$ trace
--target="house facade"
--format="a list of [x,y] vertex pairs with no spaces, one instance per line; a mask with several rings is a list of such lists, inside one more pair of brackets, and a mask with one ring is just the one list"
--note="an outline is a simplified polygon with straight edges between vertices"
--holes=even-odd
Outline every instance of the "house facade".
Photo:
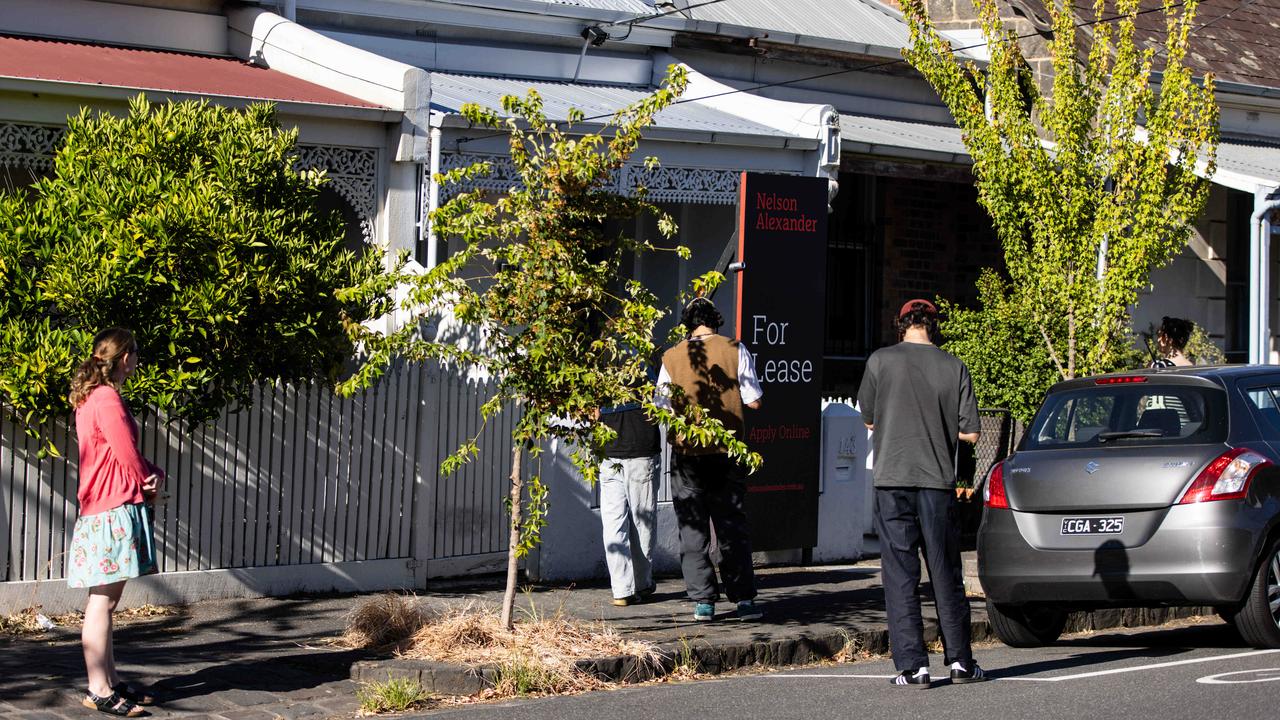
[[[829,394],[852,395],[869,352],[892,339],[890,308],[916,296],[970,297],[978,268],[999,262],[999,249],[977,204],[960,138],[931,90],[900,61],[907,31],[896,12],[871,0],[797,0],[784,6],[762,0],[737,0],[691,8],[642,0],[318,0],[222,2],[218,0],[13,0],[0,7],[0,159],[11,188],[45,173],[66,117],[83,107],[119,113],[138,91],[154,100],[200,98],[234,107],[257,101],[275,102],[282,125],[299,129],[300,163],[325,169],[332,180],[329,201],[347,217],[351,240],[409,252],[418,268],[429,268],[451,251],[446,238],[435,237],[426,218],[455,188],[437,186],[434,174],[482,159],[492,161],[496,173],[475,183],[500,192],[513,182],[503,138],[469,127],[458,111],[466,101],[498,107],[501,96],[538,89],[551,119],[564,119],[571,106],[598,120],[651,91],[671,64],[684,64],[692,82],[680,103],[661,114],[636,155],[658,157],[658,170],[627,167],[619,182],[626,189],[641,181],[680,225],[679,240],[694,251],[688,263],[667,257],[639,258],[630,271],[676,310],[679,292],[691,278],[734,259],[738,179],[743,171],[826,178],[831,207],[827,276],[795,280],[827,287],[824,369]],[[210,559],[237,553],[194,549],[169,569],[254,576],[253,589],[274,592],[365,578],[351,587],[418,583],[424,577],[500,566],[501,509],[471,477],[448,480],[434,474],[437,459],[462,429],[421,398],[444,402],[452,415],[468,413],[463,386],[409,378],[419,401],[394,412],[419,430],[415,475],[386,493],[416,499],[395,511],[405,541],[334,553],[302,551],[342,542],[303,534],[305,509],[293,518],[282,501],[257,521],[277,529],[275,548],[248,550],[234,562]],[[531,570],[547,578],[603,574],[594,496],[554,453],[544,474],[556,482],[551,531]],[[277,481],[290,488],[305,475],[267,459],[219,479],[191,464],[212,499],[222,488],[231,502],[209,518],[195,516],[203,504],[184,504],[174,527],[236,528],[237,483]],[[11,518],[9,577],[30,578],[46,552],[56,556],[58,527],[47,527],[47,545],[23,546],[17,518]],[[663,503],[661,566],[674,567],[677,545],[669,504]],[[856,556],[862,538],[858,538],[817,550],[820,557]],[[249,427],[291,421],[268,402]],[[243,419],[214,430],[226,453]],[[715,299],[732,315],[733,274]],[[73,513],[67,491],[38,502]],[[310,571],[278,572],[305,557],[318,559]],[[326,512],[358,512],[335,493]],[[499,479],[505,475],[500,459],[476,472]],[[186,458],[190,450],[180,442],[164,451]],[[358,482],[379,482],[370,462]],[[265,561],[275,570],[260,577],[249,571]],[[641,224],[634,232],[651,237],[657,229]],[[5,456],[16,469],[23,453]]]
[[[0,7],[0,164],[11,187],[44,173],[65,117],[83,106],[117,112],[138,91],[153,99],[200,97],[232,107],[261,100],[275,102],[283,125],[298,128],[302,164],[325,168],[332,179],[330,200],[347,218],[353,242],[375,243],[390,254],[407,249],[418,269],[430,268],[453,250],[426,219],[457,187],[439,187],[435,173],[487,159],[496,171],[470,185],[501,192],[515,182],[502,135],[469,127],[459,110],[468,101],[499,108],[501,96],[537,89],[552,120],[564,120],[571,106],[585,112],[587,129],[654,89],[671,63],[685,66],[691,83],[680,103],[661,113],[618,183],[624,191],[640,183],[676,220],[692,260],[661,256],[639,258],[627,272],[653,289],[672,311],[659,333],[675,322],[679,291],[694,277],[734,260],[738,180],[743,171],[825,178],[831,207],[825,278],[796,277],[793,283],[823,283],[826,293],[823,373],[826,395],[852,396],[870,352],[894,341],[891,312],[909,298],[936,295],[971,303],[979,270],[1003,264],[1002,251],[976,198],[968,157],[947,109],[900,57],[908,32],[895,8],[870,0],[731,0],[710,4],[638,0],[185,0],[10,0]],[[351,577],[354,563],[387,563],[382,585],[420,583],[424,577],[497,568],[502,562],[500,490],[482,484],[506,476],[500,456],[456,480],[436,477],[438,457],[466,434],[453,416],[470,413],[465,386],[425,377],[406,381],[407,405],[381,398],[403,437],[415,436],[412,473],[386,495],[415,499],[384,506],[400,520],[398,549],[315,556]],[[1250,278],[1250,215],[1274,185],[1266,137],[1277,121],[1265,76],[1273,62],[1255,76],[1232,76],[1241,86],[1220,86],[1225,136],[1210,210],[1188,252],[1159,274],[1134,314],[1139,322],[1165,314],[1184,314],[1206,326],[1234,357],[1244,357],[1261,321],[1237,322],[1270,273]],[[545,578],[577,578],[604,574],[593,490],[580,482],[561,453],[549,453],[543,471],[555,495],[545,544],[529,568]],[[678,547],[670,505],[663,501],[659,566],[673,570]],[[961,44],[974,30],[957,1],[933,3]],[[815,558],[856,557],[861,533],[855,543],[814,548]],[[828,489],[820,517],[846,516],[835,505],[850,500]],[[735,294],[731,279],[715,298],[730,317]],[[1035,28],[1024,1],[1010,8],[1010,20]],[[839,437],[862,464],[866,445]],[[658,229],[640,222],[633,231],[653,238]],[[656,171],[639,164],[646,155],[660,160]],[[370,461],[364,474],[374,483],[379,465]],[[379,417],[363,405],[359,418]]]

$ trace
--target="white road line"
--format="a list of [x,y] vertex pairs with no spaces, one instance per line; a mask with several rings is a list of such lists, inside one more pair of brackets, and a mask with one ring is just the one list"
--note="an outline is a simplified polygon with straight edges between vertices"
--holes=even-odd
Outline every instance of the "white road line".
[[[1125,673],[1159,669],[1163,668],[1278,653],[1280,649],[1267,649],[1216,656],[1175,661],[1089,672],[1047,678],[1037,677],[1000,677],[1000,670],[988,671],[993,680],[1008,680],[1038,682],[1056,682]],[[891,679],[897,675],[831,674],[779,674],[765,675],[760,677],[805,679],[816,678]]]
[[[1208,684],[1236,684],[1280,681],[1280,668],[1261,669],[1230,672],[1204,677],[1197,679],[1197,683]],[[1227,679],[1235,676],[1256,675],[1257,677],[1250,679]]]
[[1023,677],[1013,677],[999,678],[999,671],[996,671],[995,679],[1040,682],[1056,682],[1132,672],[1136,672],[1185,665],[1277,653],[1279,649],[1268,649],[1217,656],[1159,663],[1133,667],[1120,668],[1047,678]]
[[890,679],[898,676],[896,674],[886,675],[870,675],[848,674],[789,674],[785,675],[777,674],[772,675],[766,675],[761,677],[782,678],[849,678],[872,679]]

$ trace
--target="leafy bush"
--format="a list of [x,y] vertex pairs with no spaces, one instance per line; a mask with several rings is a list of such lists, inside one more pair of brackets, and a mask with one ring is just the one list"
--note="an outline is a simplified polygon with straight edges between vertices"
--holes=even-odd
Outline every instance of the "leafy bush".
[[994,271],[985,268],[978,279],[979,308],[969,309],[939,298],[939,307],[943,315],[940,329],[946,340],[942,347],[963,361],[969,369],[980,407],[1007,407],[1017,419],[1027,422],[1033,416],[1049,387],[1060,378],[1036,329],[1015,305],[1016,299],[1006,290],[1006,282]]
[[269,105],[233,110],[193,101],[152,105],[139,95],[122,118],[83,110],[69,121],[65,141],[55,157],[52,175],[23,191],[0,198],[0,356],[14,359],[0,364],[0,408],[32,428],[67,411],[68,380],[75,364],[88,355],[93,334],[114,324],[135,330],[144,363],[123,391],[136,406],[153,405],[174,417],[197,423],[215,417],[224,406],[249,404],[252,384],[266,378],[335,380],[355,349],[348,328],[387,310],[385,290],[336,297],[335,290],[370,283],[383,272],[379,250],[346,251],[339,216],[316,209],[324,173],[293,168],[297,132],[281,130]]

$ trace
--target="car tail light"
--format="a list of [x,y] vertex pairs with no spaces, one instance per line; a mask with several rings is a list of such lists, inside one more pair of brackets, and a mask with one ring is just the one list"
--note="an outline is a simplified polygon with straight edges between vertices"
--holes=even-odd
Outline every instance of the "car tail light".
[[1146,376],[1111,376],[1109,377],[1102,377],[1095,380],[1095,385],[1108,385],[1134,383],[1144,383],[1149,380]]
[[1244,447],[1230,450],[1213,460],[1196,478],[1180,499],[1179,504],[1188,504],[1202,502],[1243,498],[1247,493],[1251,479],[1258,469],[1271,463],[1265,456]]
[[992,469],[984,488],[984,502],[987,507],[1001,509],[1008,509],[1009,505],[1003,479],[1003,462],[999,462]]

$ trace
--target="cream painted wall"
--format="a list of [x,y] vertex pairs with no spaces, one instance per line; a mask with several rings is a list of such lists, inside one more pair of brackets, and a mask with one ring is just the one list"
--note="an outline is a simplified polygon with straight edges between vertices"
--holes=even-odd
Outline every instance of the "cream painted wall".
[[1187,246],[1169,265],[1153,272],[1151,288],[1141,294],[1132,312],[1133,326],[1136,331],[1146,331],[1149,323],[1157,326],[1164,315],[1187,318],[1204,327],[1219,346],[1223,347],[1226,328],[1227,229],[1227,190],[1214,184],[1205,212],[1198,222]]

